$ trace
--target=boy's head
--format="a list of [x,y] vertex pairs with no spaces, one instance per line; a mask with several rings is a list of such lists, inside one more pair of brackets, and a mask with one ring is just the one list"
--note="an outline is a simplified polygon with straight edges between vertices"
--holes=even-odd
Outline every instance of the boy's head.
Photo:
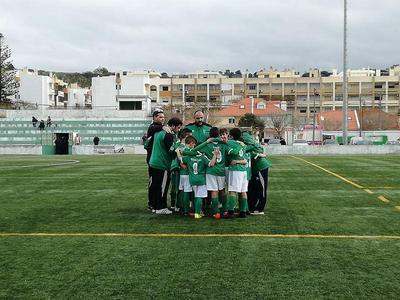
[[172,118],[168,121],[167,125],[171,127],[171,128],[174,133],[178,133],[183,123],[182,122],[179,118],[175,117],[173,118]]
[[180,130],[178,136],[180,140],[182,140],[186,138],[188,136],[192,135],[192,130],[188,128],[184,128]]
[[226,142],[228,139],[228,130],[226,128],[223,128],[219,129],[219,134],[223,141]]
[[219,137],[219,131],[217,127],[212,127],[210,130],[209,135],[211,138],[215,138]]
[[185,142],[186,146],[190,148],[191,149],[195,147],[197,143],[197,140],[192,136],[188,136],[185,138]]
[[241,130],[238,128],[233,128],[229,131],[229,135],[235,140],[240,140],[241,138]]

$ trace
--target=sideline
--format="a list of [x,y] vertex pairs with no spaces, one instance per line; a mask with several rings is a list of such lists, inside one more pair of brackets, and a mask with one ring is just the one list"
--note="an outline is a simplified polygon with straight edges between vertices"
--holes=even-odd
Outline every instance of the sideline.
[[306,160],[295,156],[290,156],[293,158],[304,162],[322,170],[327,173],[344,181],[352,185],[357,188],[362,189],[364,189],[364,187],[356,183],[349,180],[344,177],[326,169],[316,164],[310,162]]
[[[368,188],[358,184],[342,176],[320,166],[316,164],[310,162],[306,160],[295,156],[290,156],[294,159],[296,159],[304,162],[322,170],[327,173],[342,180],[343,181],[350,184],[356,188],[361,189],[371,195],[375,194],[371,189],[370,191],[371,187]],[[377,199],[385,203],[390,203],[391,201],[382,195],[378,195],[380,196],[377,196]]]
[[81,162],[78,160],[68,160],[63,162],[57,163],[44,164],[30,165],[12,166],[4,166],[0,167],[1,170],[8,169],[22,168],[39,167],[47,167],[67,165],[79,163]]
[[135,237],[142,238],[140,237],[167,238],[256,238],[279,239],[342,239],[365,240],[400,240],[400,236],[396,235],[333,235],[311,234],[255,234],[249,233],[229,234],[190,234],[168,233],[6,233],[0,233],[0,237]]

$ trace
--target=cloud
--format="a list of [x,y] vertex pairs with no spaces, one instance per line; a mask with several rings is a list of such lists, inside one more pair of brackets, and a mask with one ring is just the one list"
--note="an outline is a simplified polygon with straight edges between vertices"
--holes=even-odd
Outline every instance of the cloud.
[[[152,69],[169,72],[187,72],[204,69],[217,70],[232,69],[248,69],[253,72],[265,67],[273,66],[279,69],[293,67],[301,72],[313,67],[324,69],[341,68],[342,62],[343,34],[343,0],[254,0],[246,2],[235,0],[228,1],[214,0],[159,0],[115,1],[37,0],[33,1],[13,0],[1,0],[0,27],[12,52],[15,66],[61,71],[81,71],[92,70],[98,66],[104,66],[111,70]],[[400,24],[399,14],[400,7],[395,0],[383,0],[378,2],[371,0],[348,0],[349,68],[373,67],[382,68],[398,63],[399,42],[395,33]]]

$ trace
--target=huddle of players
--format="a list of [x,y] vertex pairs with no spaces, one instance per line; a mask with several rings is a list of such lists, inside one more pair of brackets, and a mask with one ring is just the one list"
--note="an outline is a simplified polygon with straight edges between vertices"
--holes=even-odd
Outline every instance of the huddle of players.
[[[203,217],[203,200],[210,196],[212,214],[215,219],[226,218],[232,218],[236,217],[235,208],[238,204],[239,212],[238,217],[245,218],[248,213],[257,214],[262,214],[266,203],[267,189],[265,179],[268,180],[268,170],[270,163],[262,149],[247,132],[242,133],[239,128],[234,128],[229,131],[230,140],[227,129],[220,129],[212,127],[209,133],[209,137],[205,142],[198,144],[196,139],[192,135],[192,131],[188,128],[181,129],[178,135],[179,139],[174,143],[173,148],[177,155],[171,165],[171,200],[182,214],[192,216],[196,219]],[[249,195],[251,199],[248,199],[248,188],[249,184],[253,187]],[[266,169],[267,174],[266,179],[262,174]],[[227,185],[228,195],[224,190]],[[249,201],[251,207],[249,211]]]

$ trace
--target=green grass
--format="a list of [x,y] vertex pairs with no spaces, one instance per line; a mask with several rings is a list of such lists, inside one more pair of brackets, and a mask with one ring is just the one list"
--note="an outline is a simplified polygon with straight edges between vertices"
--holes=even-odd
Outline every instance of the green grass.
[[[279,238],[267,237],[212,237],[56,236],[0,236],[0,298],[111,298],[208,299],[220,297],[237,299],[286,298],[356,299],[361,298],[397,298],[400,293],[400,239]],[[400,191],[399,156],[306,156],[302,158],[338,174],[374,192],[372,195],[302,161],[289,157],[272,157],[273,166],[270,172],[270,188],[267,215],[234,220],[190,219],[177,216],[156,216],[146,211],[147,171],[143,156],[0,156],[0,233],[187,233],[191,234],[230,233],[325,235],[400,236]],[[78,164],[50,166],[67,160],[80,160]],[[388,199],[388,204],[377,199],[380,194]]]

